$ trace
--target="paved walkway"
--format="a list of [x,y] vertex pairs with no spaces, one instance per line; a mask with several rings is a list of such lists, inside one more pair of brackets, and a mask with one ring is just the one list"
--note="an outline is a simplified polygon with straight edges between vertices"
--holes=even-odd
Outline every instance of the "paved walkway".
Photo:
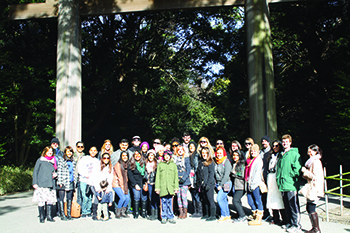
[[[158,232],[175,233],[191,232],[195,233],[200,232],[243,232],[245,233],[250,231],[256,233],[274,233],[285,232],[282,228],[263,222],[263,226],[249,226],[246,224],[235,224],[227,222],[223,223],[211,222],[206,222],[202,220],[188,218],[184,220],[177,220],[176,225],[167,224],[163,225],[158,221],[150,221],[142,219],[133,220],[132,218],[119,220],[113,218],[107,222],[95,221],[91,219],[76,219],[72,221],[63,222],[59,218],[55,218],[56,222],[40,224],[38,217],[38,210],[36,204],[32,202],[32,191],[14,194],[0,197],[0,233],[15,232],[21,233],[34,232],[48,232],[52,233],[57,232],[63,233],[72,232],[96,233],[105,232],[136,232],[140,233],[147,232]],[[350,233],[350,225],[346,225],[332,222],[320,222],[320,226],[323,233]],[[310,229],[310,223],[305,208],[305,197],[300,197],[302,216],[301,222],[304,231]],[[330,209],[335,208],[338,204],[338,197],[332,197]],[[325,206],[323,200],[318,207],[318,212],[325,212]],[[245,195],[242,200],[244,206],[248,207]],[[350,202],[347,198],[344,204],[349,204]]]

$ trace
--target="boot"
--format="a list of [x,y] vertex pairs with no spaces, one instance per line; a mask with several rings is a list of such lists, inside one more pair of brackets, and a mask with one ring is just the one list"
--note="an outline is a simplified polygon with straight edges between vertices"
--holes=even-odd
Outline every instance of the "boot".
[[208,206],[204,204],[203,206],[202,204],[203,209],[202,210],[202,215],[201,219],[204,220],[206,220],[209,216]]
[[179,212],[178,219],[183,219],[183,208],[181,207],[179,207]]
[[[57,201],[55,207],[53,207],[53,209],[56,208],[54,211],[54,215],[55,213],[57,217],[61,217],[60,208],[61,210],[60,203],[61,202]],[[52,216],[54,216],[53,214]]]
[[141,217],[143,218],[147,218],[147,201],[141,201]]
[[45,207],[43,206],[38,206],[39,213],[40,223],[44,223],[45,221]]
[[183,215],[182,219],[186,219],[187,217],[187,211],[188,209],[187,208],[183,208]]
[[95,220],[93,221],[100,220],[97,218],[97,214],[98,204],[92,204],[92,220]]
[[60,208],[59,211],[60,209],[59,213],[60,211],[61,220],[63,221],[67,221],[67,219],[64,212],[64,206],[63,201],[60,201],[56,203],[59,203],[58,206]]
[[122,207],[121,210],[121,217],[125,218],[129,218],[130,217],[126,214],[127,208],[128,207]]
[[202,205],[200,201],[198,204],[197,202],[197,207],[195,212],[193,212],[195,213],[190,216],[193,218],[198,218],[202,217]]
[[115,217],[118,219],[122,218],[121,217],[121,208],[117,208],[116,211]]
[[138,201],[134,201],[134,210],[133,208],[134,219],[137,219],[139,215],[139,206],[140,202]]
[[68,220],[72,220],[71,213],[72,200],[67,200],[67,218]]
[[154,211],[153,214],[151,221],[155,221],[158,220],[158,209],[151,209]]
[[253,226],[257,226],[262,224],[263,211],[258,210],[256,214],[256,218],[248,223],[248,225]]
[[216,221],[216,207],[211,207],[210,210],[210,217],[205,220],[207,221]]
[[308,233],[320,233],[319,223],[318,216],[317,212],[316,212],[309,214],[309,217],[312,225],[312,229],[308,231],[305,232]]
[[248,221],[255,220],[256,219],[257,211],[259,210],[253,210],[252,213],[252,215],[248,216]]
[[55,221],[52,217],[52,213],[53,205],[51,204],[52,205],[47,204],[47,212],[46,210],[47,214],[47,221],[51,222],[55,222]]

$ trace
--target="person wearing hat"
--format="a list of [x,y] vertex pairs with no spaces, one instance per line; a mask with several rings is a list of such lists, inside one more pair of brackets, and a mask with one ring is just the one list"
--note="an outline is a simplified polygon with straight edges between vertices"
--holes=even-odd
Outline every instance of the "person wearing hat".
[[165,151],[163,156],[164,160],[158,164],[157,173],[156,171],[155,190],[157,194],[159,194],[161,201],[161,209],[162,207],[161,216],[161,223],[164,224],[168,222],[172,224],[175,224],[173,209],[173,196],[178,192],[179,188],[179,184],[177,168],[176,164],[171,160],[172,152],[168,151]]
[[132,146],[128,149],[132,152],[136,151],[134,150],[139,150],[140,148],[141,140],[140,136],[134,136],[132,139]]
[[[268,162],[268,158],[271,151],[270,140],[269,136],[266,135],[261,138],[261,140],[262,148],[259,153],[263,161],[263,177],[265,182],[267,181],[268,167],[269,166]],[[271,217],[267,208],[266,209],[267,197],[267,193],[262,193],[262,200],[264,209],[264,213],[263,220],[265,221],[269,221],[273,219],[272,216]]]
[[50,143],[54,153],[53,153],[57,160],[58,160],[58,158],[64,159],[63,158],[63,154],[62,150],[61,152],[59,148],[60,142],[58,138],[54,138],[50,141],[52,142]]

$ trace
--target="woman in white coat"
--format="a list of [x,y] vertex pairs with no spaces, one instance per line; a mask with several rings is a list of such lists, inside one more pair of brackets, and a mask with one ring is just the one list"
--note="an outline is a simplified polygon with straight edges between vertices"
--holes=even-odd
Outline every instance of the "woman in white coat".
[[314,185],[314,188],[310,189],[309,195],[307,197],[307,203],[306,208],[313,228],[305,233],[320,233],[319,223],[318,219],[318,215],[316,211],[316,206],[320,198],[324,196],[324,183],[323,166],[321,161],[322,155],[322,151],[317,145],[313,144],[308,147],[308,152],[309,158],[306,162],[304,167],[302,167],[303,178],[307,179],[308,185]]

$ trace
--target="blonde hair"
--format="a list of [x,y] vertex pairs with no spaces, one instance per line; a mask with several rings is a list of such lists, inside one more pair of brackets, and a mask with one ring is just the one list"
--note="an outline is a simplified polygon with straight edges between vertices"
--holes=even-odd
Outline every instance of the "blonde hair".
[[249,156],[251,159],[251,151],[253,150],[258,152],[259,154],[259,145],[258,144],[254,144],[254,146],[253,144],[249,151]]
[[203,137],[200,138],[198,142],[197,152],[200,154],[200,151],[202,147],[200,143],[200,141],[204,140],[207,141],[207,145],[204,147],[208,147],[208,148],[210,152],[210,154],[212,157],[213,158],[215,153],[212,146],[211,146],[210,142],[208,138],[203,136]]
[[113,146],[111,140],[107,139],[104,141],[102,148],[101,146],[101,154],[105,153],[106,152],[105,148],[106,147],[106,143],[109,142],[111,145],[109,152],[106,153],[110,153],[110,155],[113,151]]

